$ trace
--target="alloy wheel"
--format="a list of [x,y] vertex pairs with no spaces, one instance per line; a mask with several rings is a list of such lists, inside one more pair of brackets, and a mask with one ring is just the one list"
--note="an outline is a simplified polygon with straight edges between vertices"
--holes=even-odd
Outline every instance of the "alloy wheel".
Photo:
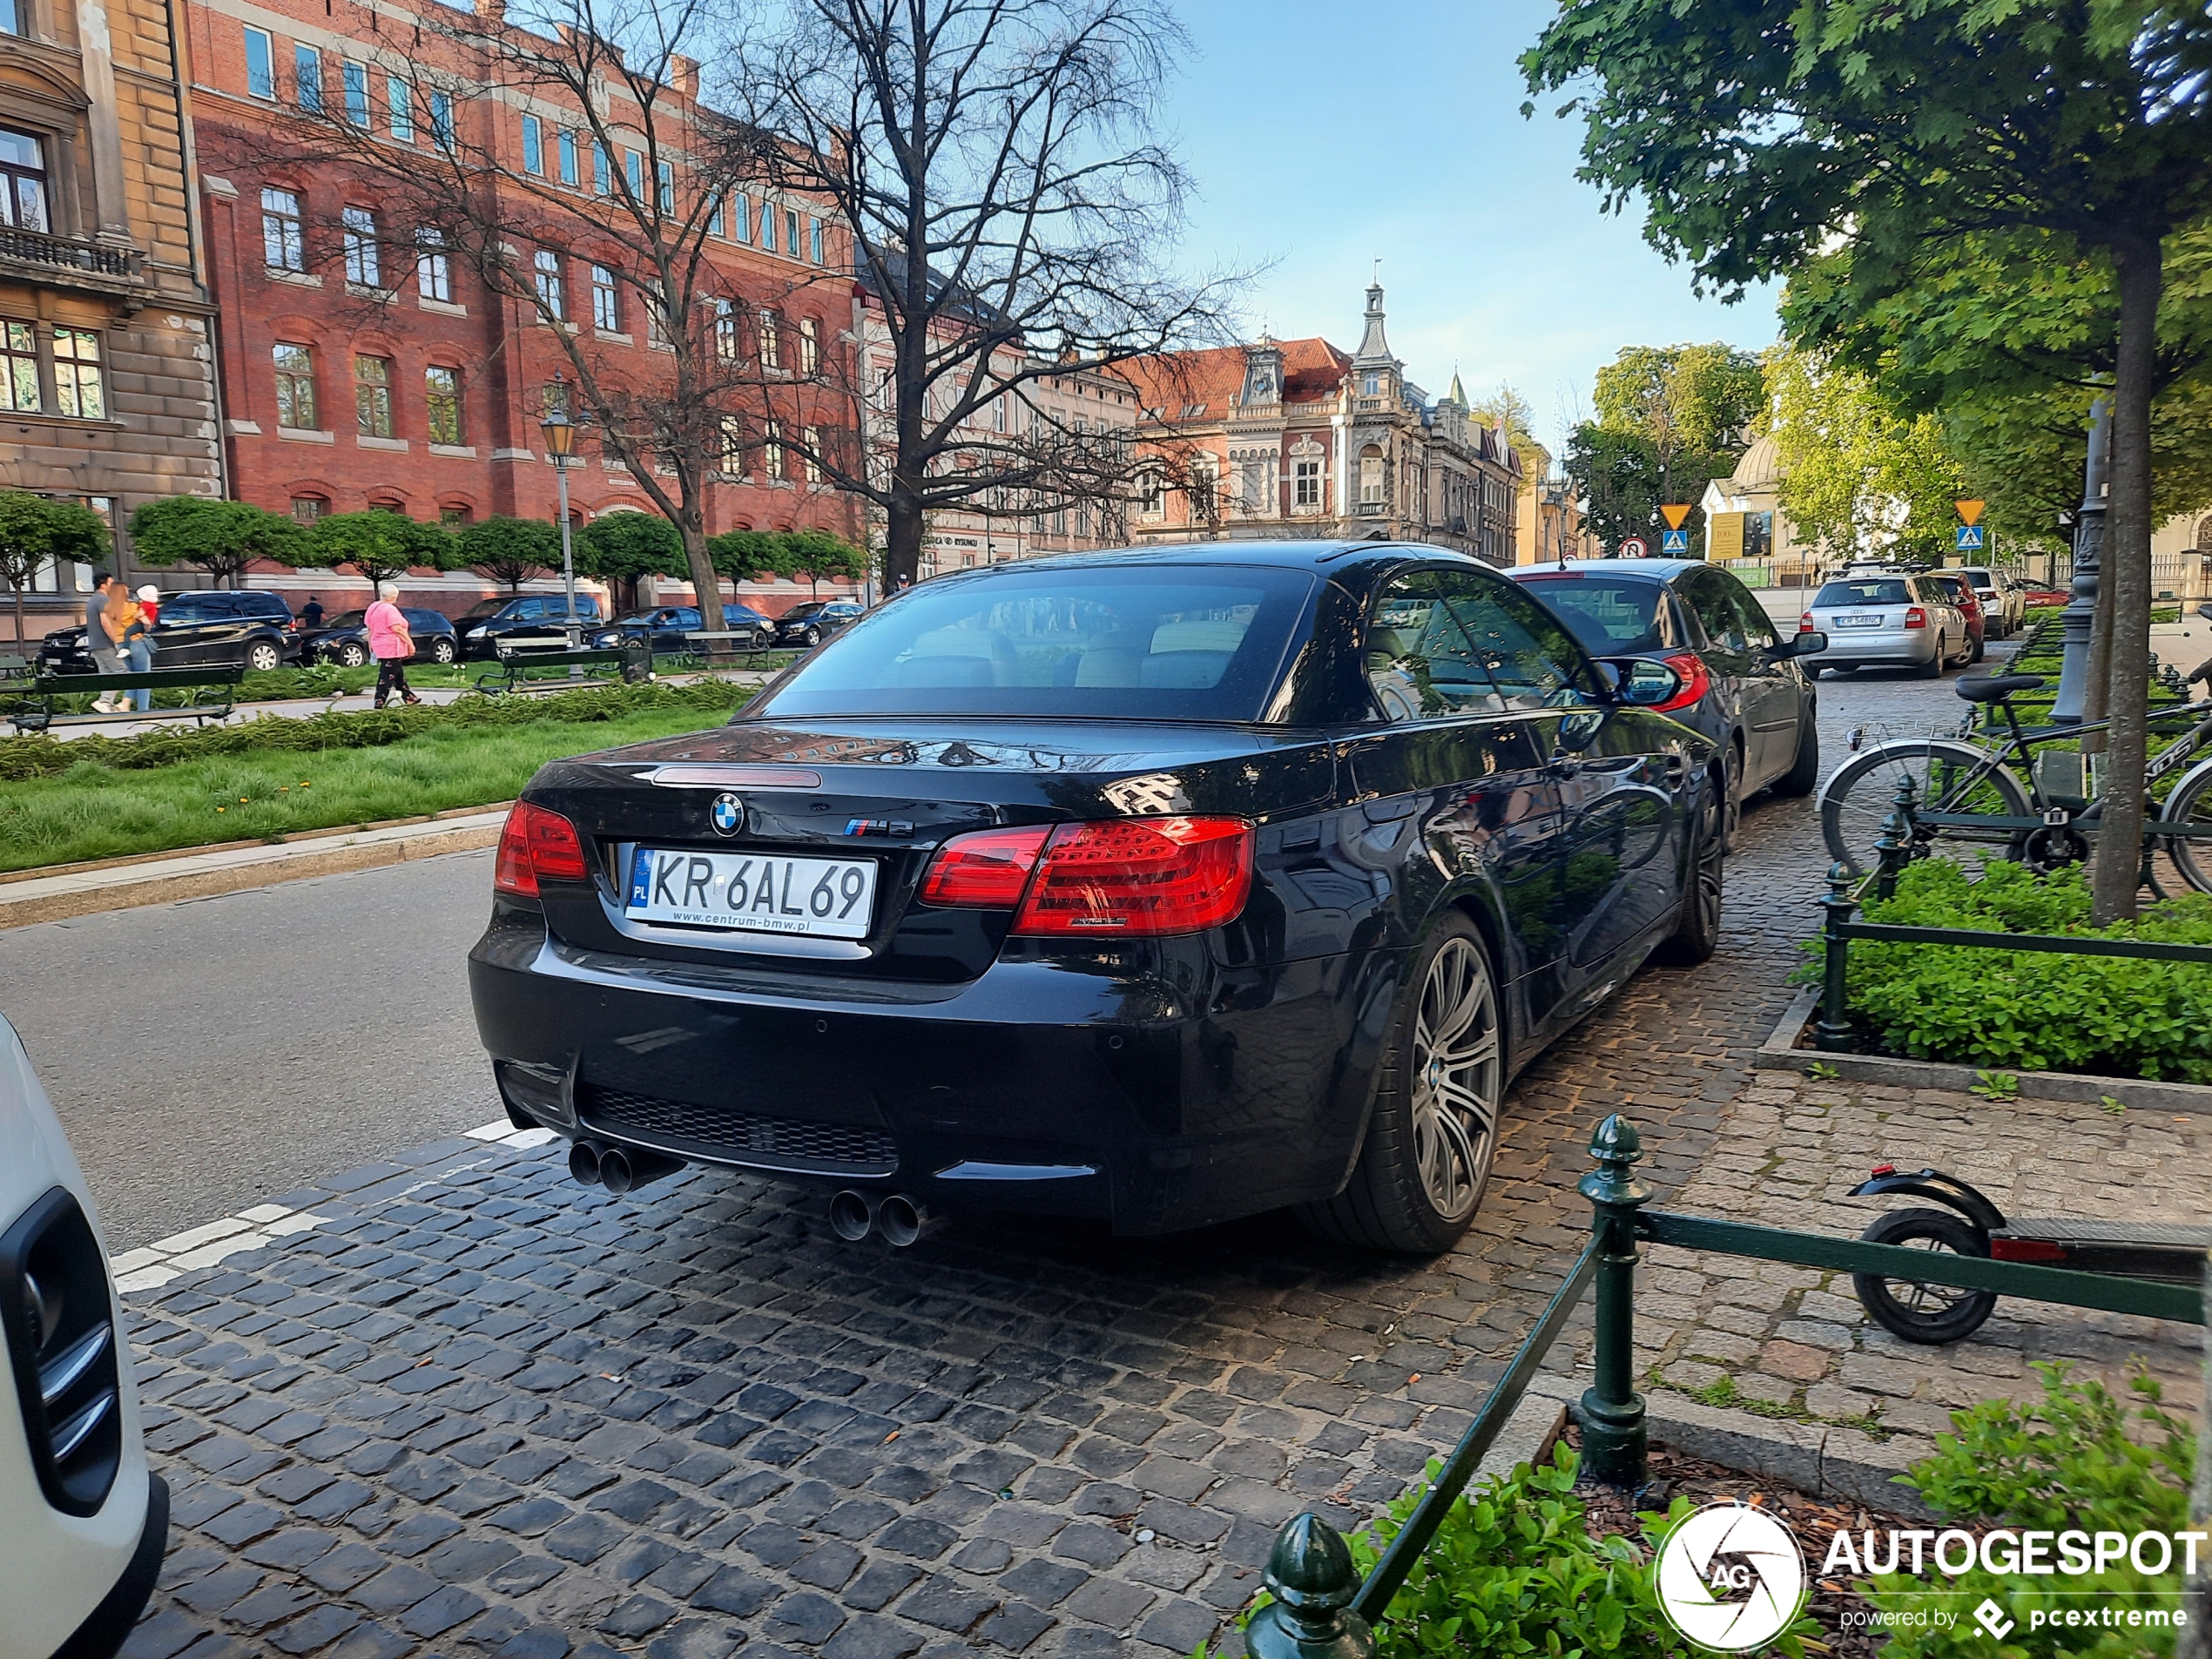
[[1464,938],[1448,939],[1429,966],[1414,1026],[1408,1082],[1416,1164],[1427,1200],[1440,1218],[1456,1222],[1472,1211],[1479,1198],[1489,1160],[1502,1071],[1496,993],[1479,948]]

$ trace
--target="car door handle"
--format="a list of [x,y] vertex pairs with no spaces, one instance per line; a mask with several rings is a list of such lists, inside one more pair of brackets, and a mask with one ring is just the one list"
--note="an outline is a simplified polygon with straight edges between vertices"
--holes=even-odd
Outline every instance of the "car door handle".
[[1569,778],[1578,775],[1581,771],[1585,763],[1579,758],[1559,752],[1552,755],[1547,764],[1547,771],[1555,777]]
[[1383,824],[1402,819],[1412,815],[1415,809],[1415,802],[1406,796],[1364,802],[1361,808],[1366,821],[1372,824]]

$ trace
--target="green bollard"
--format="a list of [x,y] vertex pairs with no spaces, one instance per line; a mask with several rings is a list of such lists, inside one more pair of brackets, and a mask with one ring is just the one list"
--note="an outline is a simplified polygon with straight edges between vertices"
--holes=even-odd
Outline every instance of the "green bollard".
[[1848,867],[1839,861],[1831,867],[1828,894],[1818,901],[1824,909],[1824,984],[1820,1018],[1815,1028],[1815,1047],[1825,1052],[1848,1052],[1852,1035],[1848,1021],[1846,974],[1848,940],[1840,929],[1849,922],[1856,904],[1850,893],[1851,883]]
[[1249,1659],[1372,1659],[1377,1643],[1368,1622],[1350,1609],[1361,1581],[1343,1537],[1310,1511],[1295,1516],[1278,1531],[1263,1581],[1276,1599],[1251,1617],[1244,1634]]
[[1907,774],[1900,775],[1891,813],[1886,817],[1875,844],[1878,858],[1877,897],[1885,900],[1894,896],[1898,877],[1914,853],[1916,790],[1912,778]]
[[1593,1224],[1601,1250],[1594,1288],[1595,1381],[1581,1398],[1581,1469],[1590,1479],[1617,1487],[1636,1489],[1648,1484],[1648,1440],[1644,1402],[1634,1389],[1633,1304],[1636,1261],[1635,1213],[1652,1196],[1633,1170],[1641,1156],[1641,1134],[1625,1117],[1615,1113],[1597,1126],[1588,1150],[1600,1167],[1581,1179],[1577,1188],[1594,1205]]

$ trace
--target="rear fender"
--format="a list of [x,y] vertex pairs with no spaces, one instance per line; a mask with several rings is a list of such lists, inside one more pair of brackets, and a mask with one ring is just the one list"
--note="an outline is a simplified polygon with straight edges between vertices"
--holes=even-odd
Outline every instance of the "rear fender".
[[1999,1208],[1970,1184],[1931,1168],[1925,1168],[1918,1171],[1878,1173],[1849,1190],[1846,1196],[1857,1197],[1906,1193],[1932,1199],[1956,1211],[1985,1232],[2004,1230],[2008,1224]]

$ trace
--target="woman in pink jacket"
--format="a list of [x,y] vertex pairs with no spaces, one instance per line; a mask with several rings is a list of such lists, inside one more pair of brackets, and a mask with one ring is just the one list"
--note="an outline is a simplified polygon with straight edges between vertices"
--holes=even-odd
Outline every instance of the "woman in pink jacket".
[[368,608],[364,619],[371,654],[379,665],[374,706],[384,708],[395,690],[409,705],[421,701],[412,691],[405,676],[405,665],[414,654],[415,648],[406,618],[395,602],[400,592],[396,583],[388,582],[378,584],[376,602]]

